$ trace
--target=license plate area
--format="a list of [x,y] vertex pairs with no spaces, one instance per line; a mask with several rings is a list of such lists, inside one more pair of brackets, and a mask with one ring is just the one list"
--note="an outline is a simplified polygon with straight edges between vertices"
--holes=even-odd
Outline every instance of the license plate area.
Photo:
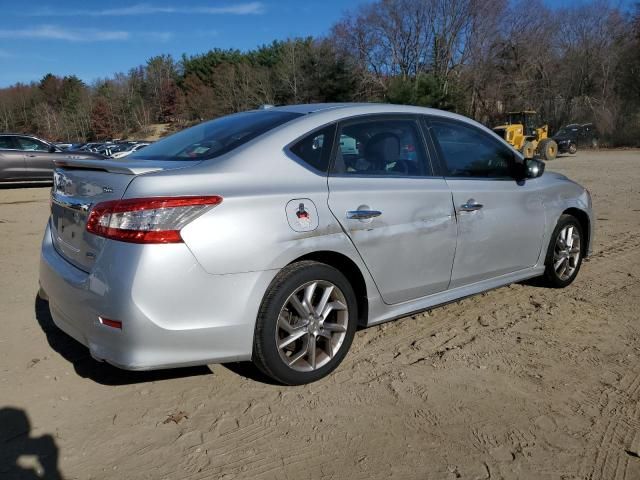
[[51,227],[54,246],[62,256],[75,266],[84,270],[88,271],[93,263],[95,257],[94,250],[94,246],[90,245],[91,241],[85,227],[90,208],[90,204],[77,204],[64,201],[54,197],[52,200],[51,213]]
[[80,246],[83,241],[84,231],[87,215],[86,213],[70,207],[61,206],[54,203],[53,212],[54,227],[59,240],[63,242],[67,247],[72,248],[77,254],[81,250]]

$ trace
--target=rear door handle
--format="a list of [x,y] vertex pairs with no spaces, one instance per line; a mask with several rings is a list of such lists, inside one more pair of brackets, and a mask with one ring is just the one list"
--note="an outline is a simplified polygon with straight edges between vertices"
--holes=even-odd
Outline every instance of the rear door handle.
[[371,210],[356,210],[354,211],[349,211],[345,214],[347,219],[355,219],[360,220],[369,219],[380,216],[382,213],[381,211]]
[[459,211],[464,212],[471,212],[479,210],[483,208],[483,205],[478,203],[473,199],[469,199],[465,204],[460,205],[459,210]]

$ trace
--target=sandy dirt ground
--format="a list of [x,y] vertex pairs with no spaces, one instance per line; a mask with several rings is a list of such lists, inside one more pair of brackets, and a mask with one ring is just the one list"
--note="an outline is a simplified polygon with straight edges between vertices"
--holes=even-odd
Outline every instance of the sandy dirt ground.
[[85,349],[53,327],[46,303],[36,300],[39,245],[48,213],[48,188],[0,189],[0,477],[89,479],[115,478],[130,479],[388,479],[640,479],[640,151],[601,151],[560,158],[547,166],[579,181],[591,190],[598,222],[592,259],[585,263],[576,283],[564,290],[549,290],[530,284],[515,284],[424,313],[357,332],[350,355],[333,375],[317,383],[297,388],[272,385],[248,364],[222,365],[148,373],[124,372],[92,360]]

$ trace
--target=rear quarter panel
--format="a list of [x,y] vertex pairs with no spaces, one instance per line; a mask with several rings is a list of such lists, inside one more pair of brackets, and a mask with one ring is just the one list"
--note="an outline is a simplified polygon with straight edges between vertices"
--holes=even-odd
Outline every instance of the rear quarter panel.
[[[284,140],[267,138],[257,144],[212,161],[190,168],[138,176],[130,185],[125,195],[126,198],[156,195],[222,195],[223,202],[182,229],[182,238],[205,271],[211,274],[227,274],[280,269],[301,256],[320,251],[329,251],[343,254],[356,262],[367,281],[368,287],[373,286],[366,269],[353,245],[328,208],[328,189],[326,176],[311,171],[287,156],[283,149]],[[286,204],[293,199],[307,199],[313,202],[317,213],[318,228],[307,232],[294,232],[287,219]]]

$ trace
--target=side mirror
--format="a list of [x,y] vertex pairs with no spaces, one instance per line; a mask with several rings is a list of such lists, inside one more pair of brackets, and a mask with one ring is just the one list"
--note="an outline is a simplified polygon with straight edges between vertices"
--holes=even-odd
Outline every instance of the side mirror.
[[540,177],[544,172],[545,168],[545,164],[543,161],[536,159],[526,159],[525,161],[526,177],[531,179]]
[[56,153],[58,151],[56,147],[54,146],[56,145],[50,145],[49,148],[48,152],[51,153]]

